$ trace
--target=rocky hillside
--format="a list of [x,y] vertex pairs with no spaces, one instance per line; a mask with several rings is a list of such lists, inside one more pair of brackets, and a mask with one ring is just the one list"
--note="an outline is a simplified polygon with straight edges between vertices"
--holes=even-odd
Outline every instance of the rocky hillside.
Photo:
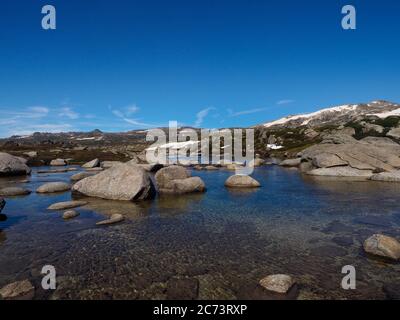
[[[255,151],[263,157],[276,157],[281,158],[294,156],[300,151],[326,140],[328,136],[340,132],[349,134],[358,141],[366,137],[386,137],[400,143],[400,104],[384,101],[374,101],[369,103],[356,104],[339,106],[323,109],[313,113],[290,116],[270,122],[255,126]],[[99,130],[88,132],[46,133],[37,133],[27,136],[15,136],[5,139],[0,139],[0,150],[18,156],[29,157],[30,165],[39,165],[46,163],[60,155],[64,158],[71,158],[78,162],[85,162],[97,157],[103,160],[117,160],[126,161],[143,152],[152,142],[146,142],[146,130],[139,130],[117,133],[106,133]],[[38,156],[32,157],[36,152]]]
[[333,134],[339,132],[346,132],[351,134],[357,140],[370,136],[377,137],[388,137],[397,141],[400,137],[400,128],[398,128],[400,117],[400,105],[395,103],[384,101],[375,101],[365,104],[359,104],[339,106],[323,109],[313,113],[290,116],[256,126],[256,148],[258,152],[264,155],[273,155],[280,156],[289,154],[292,155],[305,148],[323,141],[327,135]]

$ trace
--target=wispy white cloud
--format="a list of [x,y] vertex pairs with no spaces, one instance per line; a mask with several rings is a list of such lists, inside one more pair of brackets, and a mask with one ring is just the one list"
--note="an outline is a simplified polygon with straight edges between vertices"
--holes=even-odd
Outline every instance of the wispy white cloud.
[[[72,125],[64,121],[60,121],[60,116],[55,111],[59,109],[53,109],[43,106],[30,106],[32,107],[18,108],[16,112],[14,108],[0,108],[0,136],[23,135],[27,135],[38,131],[45,132],[59,132],[73,129]],[[71,117],[67,118],[71,120]]]
[[65,117],[73,120],[78,119],[80,117],[79,113],[75,112],[71,107],[63,107],[58,115],[61,117]]
[[295,102],[295,100],[288,99],[284,99],[284,100],[277,101],[276,103],[277,105],[281,105],[290,104]]
[[118,109],[113,109],[110,105],[109,108],[111,111],[116,117],[129,124],[137,127],[144,128],[156,127],[160,127],[160,125],[153,124],[142,122],[142,120],[138,118],[132,118],[129,116],[136,113],[141,109],[135,105],[131,105],[129,106]]
[[255,108],[253,109],[249,109],[236,112],[235,113],[232,109],[228,109],[229,116],[231,117],[235,117],[245,115],[252,114],[260,112],[262,112],[268,109],[269,108]]
[[127,115],[131,115],[138,112],[141,109],[135,105],[131,105],[126,107],[125,106],[125,110]]
[[200,111],[196,114],[196,120],[194,124],[194,127],[200,127],[202,124],[204,120],[210,112],[211,111],[216,109],[212,107],[208,107]]

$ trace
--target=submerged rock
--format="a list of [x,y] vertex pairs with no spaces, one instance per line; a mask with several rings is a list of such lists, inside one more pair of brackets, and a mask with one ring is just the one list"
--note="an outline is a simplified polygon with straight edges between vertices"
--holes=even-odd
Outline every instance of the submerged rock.
[[185,167],[173,165],[168,167],[163,168],[156,173],[155,178],[157,185],[159,193],[178,194],[197,192],[205,192],[205,185],[200,177],[190,177],[190,172]]
[[5,176],[24,175],[28,175],[31,173],[31,169],[26,165],[26,163],[25,159],[18,157],[16,157],[6,153],[0,152],[0,176]]
[[6,187],[8,188],[4,188],[0,189],[0,196],[6,196],[4,197],[13,196],[19,196],[28,195],[32,192],[30,190],[19,187]]
[[71,188],[69,184],[62,182],[49,182],[51,183],[47,183],[39,187],[36,191],[38,193],[52,193],[69,191]]
[[260,187],[260,183],[258,181],[251,177],[247,175],[235,175],[230,177],[226,180],[225,185],[226,187],[243,188],[255,188]]
[[261,286],[267,290],[270,291],[278,293],[283,294],[287,293],[295,283],[291,276],[283,274],[278,274],[274,275],[270,275],[264,278],[259,282],[260,286]]
[[72,187],[72,191],[83,194],[87,196],[113,200],[124,200],[128,201],[143,200],[151,198],[154,196],[154,187],[148,173],[143,169],[139,167],[125,164],[114,166],[93,176],[80,180]]
[[124,220],[124,216],[120,214],[113,214],[109,219],[101,221],[96,223],[96,225],[107,225],[114,224],[120,222]]
[[394,260],[400,260],[400,243],[395,239],[391,237],[379,234],[375,234],[369,238],[365,241],[363,246],[365,251],[370,254]]
[[50,166],[66,166],[67,164],[67,162],[63,159],[57,158],[59,159],[55,159],[50,162]]
[[9,300],[31,300],[34,296],[34,292],[35,290],[33,286],[29,280],[22,280],[24,281],[19,281],[9,284],[4,287],[0,289],[0,296],[2,299]]
[[62,217],[66,220],[74,218],[80,215],[79,214],[77,211],[73,210],[69,210],[64,212]]
[[100,164],[100,163],[99,159],[95,159],[82,165],[82,168],[94,168],[99,166]]
[[3,198],[0,197],[0,214],[1,212],[5,206],[6,202]]
[[86,205],[89,202],[83,201],[67,201],[65,202],[61,202],[53,204],[47,208],[49,209],[47,210],[62,210],[74,208]]

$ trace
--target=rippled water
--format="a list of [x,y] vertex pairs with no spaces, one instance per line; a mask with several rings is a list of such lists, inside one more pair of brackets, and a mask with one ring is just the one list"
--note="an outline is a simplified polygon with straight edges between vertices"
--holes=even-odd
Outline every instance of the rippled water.
[[[64,221],[61,217],[62,212],[47,211],[46,207],[56,202],[70,200],[71,194],[40,195],[33,193],[26,197],[7,198],[7,204],[2,213],[8,218],[0,223],[0,287],[11,282],[28,278],[37,287],[35,299],[156,299],[179,298],[222,299],[260,299],[283,298],[316,299],[387,299],[387,288],[400,288],[400,265],[367,257],[362,250],[362,242],[369,236],[377,232],[398,237],[400,229],[399,184],[372,182],[353,182],[305,177],[293,170],[272,166],[257,169],[253,176],[263,185],[260,189],[248,191],[229,190],[224,187],[224,180],[233,173],[224,170],[208,172],[196,171],[192,174],[203,177],[208,189],[205,194],[174,197],[162,197],[138,204],[90,199],[90,205],[78,209],[80,216],[70,221]],[[293,275],[299,284],[296,291],[288,297],[271,296],[256,286],[259,280],[272,273],[285,273]],[[0,179],[0,186],[19,185],[34,190],[43,183],[51,181],[69,181],[69,177],[76,172],[53,174],[37,174],[35,169],[28,182],[20,182],[26,178]],[[57,272],[58,287],[56,291],[45,291],[40,288],[42,265],[55,265]],[[341,289],[342,265],[355,265],[357,272],[357,289],[348,291]],[[117,225],[96,228],[95,223],[113,213],[123,213],[127,220]]]

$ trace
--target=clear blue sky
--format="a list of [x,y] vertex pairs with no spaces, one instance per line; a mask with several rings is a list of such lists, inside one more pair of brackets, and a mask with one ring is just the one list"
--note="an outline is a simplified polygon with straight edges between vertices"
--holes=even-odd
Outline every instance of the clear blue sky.
[[[268,1],[234,0],[148,0],[144,1],[54,0],[39,1],[29,0],[2,0],[0,6],[0,136],[29,133],[33,131],[63,131],[100,129],[106,131],[123,131],[167,124],[168,120],[176,120],[182,124],[209,127],[248,126],[290,114],[307,112],[334,105],[384,99],[400,102],[400,2],[396,0],[299,1],[291,0]],[[44,31],[41,27],[41,6],[52,3],[57,9],[57,31]],[[357,10],[357,31],[344,31],[341,27],[341,7],[346,4],[354,4]]]

